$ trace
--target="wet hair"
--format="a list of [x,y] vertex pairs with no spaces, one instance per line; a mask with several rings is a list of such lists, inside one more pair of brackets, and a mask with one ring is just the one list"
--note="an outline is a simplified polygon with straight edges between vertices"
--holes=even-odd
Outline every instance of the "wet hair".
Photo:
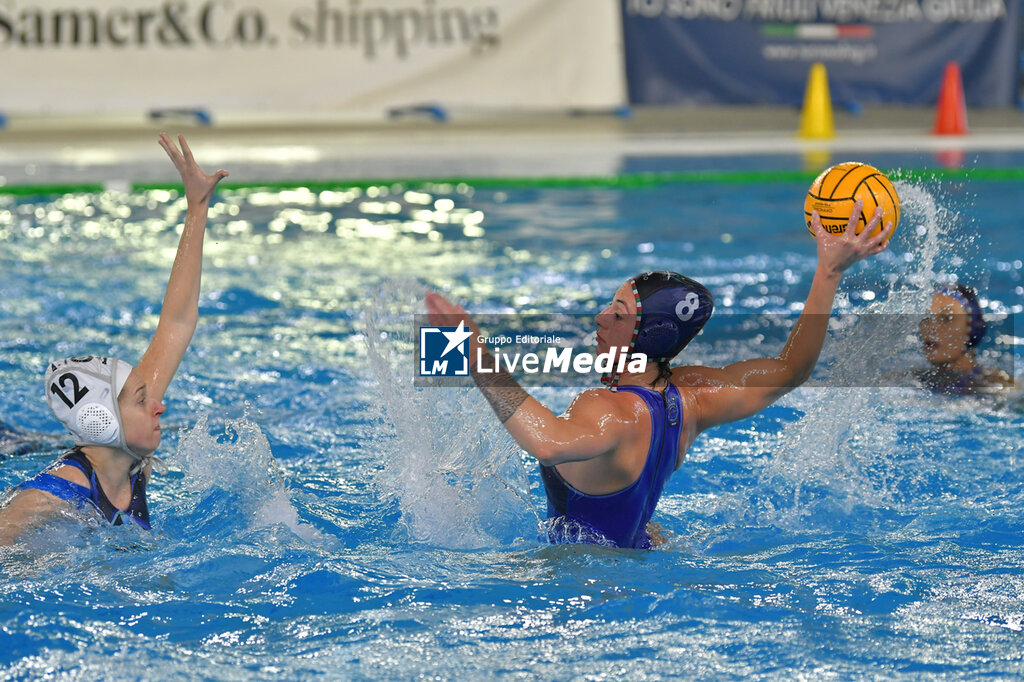
[[658,375],[654,378],[650,384],[652,388],[663,381],[668,382],[671,378],[672,371],[671,369],[670,360],[664,359],[657,360]]

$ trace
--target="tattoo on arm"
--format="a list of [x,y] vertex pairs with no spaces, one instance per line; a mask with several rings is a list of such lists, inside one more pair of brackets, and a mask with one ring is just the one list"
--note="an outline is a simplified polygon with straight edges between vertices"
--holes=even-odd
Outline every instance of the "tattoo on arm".
[[512,376],[503,370],[494,373],[482,374],[473,369],[472,375],[478,387],[498,417],[502,424],[508,421],[530,395],[516,383]]

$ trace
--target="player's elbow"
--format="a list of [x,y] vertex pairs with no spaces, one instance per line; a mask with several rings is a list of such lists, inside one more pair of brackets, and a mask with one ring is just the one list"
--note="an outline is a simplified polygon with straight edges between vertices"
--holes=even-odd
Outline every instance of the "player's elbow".
[[745,400],[740,401],[734,414],[732,415],[734,420],[752,417],[773,404],[782,397],[791,391],[793,388],[786,386],[775,387],[749,390],[745,396]]
[[779,396],[783,395],[807,382],[811,378],[814,367],[812,366],[800,368],[794,372],[790,380],[785,387],[785,391]]
[[178,328],[197,325],[199,317],[198,301],[181,295],[171,296],[170,289],[165,297],[160,314],[158,324]]
[[565,460],[561,457],[561,451],[555,444],[548,442],[533,443],[526,451],[542,465],[547,466],[553,466],[560,463]]
[[545,466],[553,466],[567,462],[590,458],[588,454],[580,451],[579,447],[569,443],[562,443],[554,441],[544,440],[529,444],[525,449],[532,456],[541,464]]
[[814,363],[804,363],[788,362],[780,358],[781,364],[777,371],[770,375],[769,380],[762,383],[769,394],[776,394],[774,400],[800,386],[811,378],[814,367]]
[[174,326],[180,329],[185,330],[194,331],[197,326],[199,317],[198,307],[190,307],[177,313],[171,321]]

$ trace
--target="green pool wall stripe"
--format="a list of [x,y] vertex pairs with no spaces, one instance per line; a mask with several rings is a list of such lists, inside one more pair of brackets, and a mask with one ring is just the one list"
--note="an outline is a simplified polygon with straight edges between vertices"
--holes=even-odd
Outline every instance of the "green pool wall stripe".
[[[611,176],[478,177],[300,180],[236,182],[220,184],[220,188],[227,190],[290,190],[306,188],[312,191],[323,191],[395,185],[416,186],[447,184],[452,185],[463,184],[478,188],[642,188],[678,184],[718,183],[725,184],[762,184],[780,182],[809,182],[817,175],[816,171],[792,170],[758,171],[691,171],[648,173],[629,173]],[[935,169],[899,169],[890,172],[891,178],[911,181],[940,181],[947,180],[1002,181],[1024,180],[1024,167],[1006,168]],[[0,195],[29,196],[51,196],[72,193],[94,193],[104,191],[104,185],[97,183],[77,184],[0,185]],[[181,189],[181,183],[147,183],[130,184],[132,192],[160,189]]]
[[90,193],[101,192],[105,189],[102,184],[91,183],[87,184],[19,185],[10,185],[0,186],[0,195],[29,196],[48,196],[75,193]]

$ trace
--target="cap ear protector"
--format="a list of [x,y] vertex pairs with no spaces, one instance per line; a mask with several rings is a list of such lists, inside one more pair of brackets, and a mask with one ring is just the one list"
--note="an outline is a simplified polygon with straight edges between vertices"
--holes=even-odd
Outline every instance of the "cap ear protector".
[[632,351],[659,360],[666,360],[675,357],[698,334],[713,312],[713,299],[711,293],[700,283],[677,273],[661,271],[643,273],[632,279],[637,299],[638,319]]
[[50,364],[45,375],[45,388],[47,401],[56,418],[73,434],[76,445],[93,445],[117,447],[130,452],[126,444],[117,399],[132,369],[131,365],[118,359],[93,356],[67,358]]
[[987,324],[984,319],[976,293],[968,286],[960,284],[953,288],[943,288],[936,291],[936,293],[948,296],[959,302],[970,317],[970,324],[967,345],[968,349],[976,348],[982,340],[987,330]]

